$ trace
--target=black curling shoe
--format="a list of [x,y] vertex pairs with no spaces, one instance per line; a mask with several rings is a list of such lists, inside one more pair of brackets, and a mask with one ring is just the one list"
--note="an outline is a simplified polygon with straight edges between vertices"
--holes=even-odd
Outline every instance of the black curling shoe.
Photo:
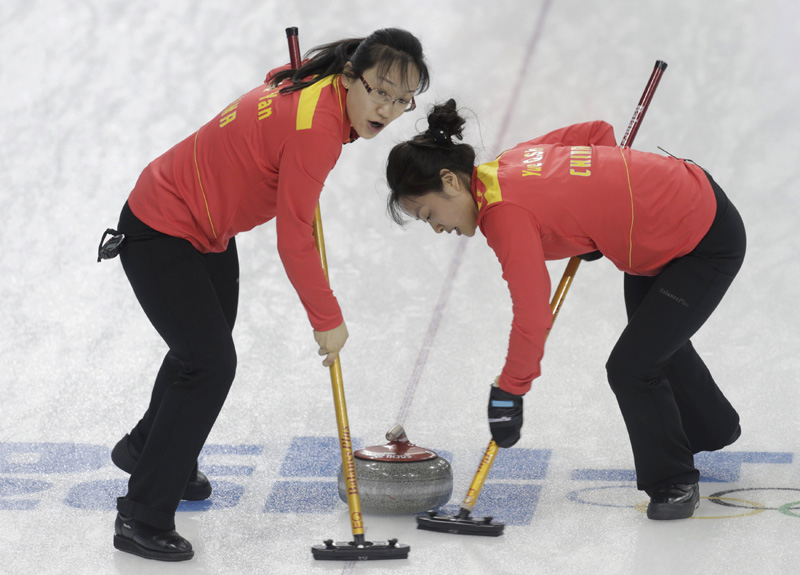
[[[140,454],[130,443],[128,433],[115,445],[111,453],[112,462],[120,469],[130,474],[134,470]],[[207,476],[196,469],[185,488],[181,498],[188,501],[198,501],[208,499],[212,493],[212,488]]]
[[690,518],[699,504],[699,488],[698,483],[693,484],[683,484],[665,485],[655,490],[651,495],[649,504],[647,508],[647,518],[655,520],[670,520]]
[[163,561],[182,561],[191,559],[194,553],[190,542],[182,537],[174,530],[160,530],[118,513],[115,523],[114,547],[119,550],[145,558]]

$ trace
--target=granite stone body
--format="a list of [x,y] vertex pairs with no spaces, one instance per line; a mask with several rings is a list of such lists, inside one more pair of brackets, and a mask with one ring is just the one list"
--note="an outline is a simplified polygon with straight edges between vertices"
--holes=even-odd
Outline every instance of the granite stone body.
[[[387,445],[373,446],[354,452],[354,461],[362,511],[366,513],[402,515],[419,513],[442,506],[451,498],[453,484],[452,470],[449,462],[434,451],[419,447],[409,442],[401,426],[396,426],[385,435],[390,441]],[[341,468],[338,475],[338,492],[341,499],[347,501],[344,477]]]

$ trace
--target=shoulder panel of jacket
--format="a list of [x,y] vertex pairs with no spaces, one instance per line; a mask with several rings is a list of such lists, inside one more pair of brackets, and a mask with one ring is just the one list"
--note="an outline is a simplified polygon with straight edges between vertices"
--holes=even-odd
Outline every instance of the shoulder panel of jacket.
[[502,201],[502,196],[501,189],[498,177],[499,161],[499,157],[497,160],[479,165],[476,174],[484,189],[482,192],[479,188],[477,193],[478,199],[479,209],[497,202]]
[[340,108],[340,112],[343,112],[342,107],[341,98],[338,80],[339,75],[331,75],[321,80],[302,90],[298,102],[296,124],[296,130],[310,129],[312,127],[314,115],[323,89],[332,84],[336,92]]

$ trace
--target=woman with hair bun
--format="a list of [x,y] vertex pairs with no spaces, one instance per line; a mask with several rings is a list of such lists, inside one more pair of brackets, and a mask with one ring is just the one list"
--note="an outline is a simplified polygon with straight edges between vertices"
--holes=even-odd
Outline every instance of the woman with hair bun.
[[211,496],[211,482],[197,467],[197,459],[233,383],[237,362],[232,332],[238,309],[239,265],[234,236],[274,218],[279,256],[290,280],[304,306],[325,366],[331,365],[348,337],[343,315],[322,270],[312,234],[312,221],[324,182],[340,156],[343,145],[360,138],[370,140],[401,115],[415,108],[414,95],[428,88],[429,76],[420,41],[406,30],[381,29],[364,38],[342,40],[313,49],[298,70],[285,65],[269,73],[265,82],[234,101],[213,119],[146,167],[124,206],[114,238],[100,248],[97,261],[119,255],[137,299],[169,350],[157,374],[148,409],[139,423],[115,445],[111,455],[113,463],[130,474],[127,495],[118,499],[114,543],[117,549],[153,560],[178,561],[193,557],[192,545],[175,531],[174,515],[181,499],[202,500]]
[[572,125],[514,146],[490,162],[476,166],[474,149],[461,141],[464,123],[453,99],[432,109],[426,131],[394,147],[387,160],[388,212],[399,225],[409,217],[426,222],[434,231],[473,236],[479,227],[501,263],[513,304],[513,320],[505,364],[490,390],[488,413],[491,434],[500,447],[511,447],[519,440],[523,419],[523,397],[539,374],[546,336],[551,326],[550,281],[545,261],[580,256],[590,260],[604,256],[624,273],[624,294],[628,321],[606,364],[608,380],[624,418],[632,448],[638,487],[650,495],[647,516],[657,520],[689,518],[699,503],[699,472],[694,466],[693,454],[721,449],[737,440],[741,432],[738,414],[723,395],[690,340],[716,308],[742,265],[746,247],[745,228],[735,207],[708,173],[689,161],[617,147],[612,127],[601,121]]

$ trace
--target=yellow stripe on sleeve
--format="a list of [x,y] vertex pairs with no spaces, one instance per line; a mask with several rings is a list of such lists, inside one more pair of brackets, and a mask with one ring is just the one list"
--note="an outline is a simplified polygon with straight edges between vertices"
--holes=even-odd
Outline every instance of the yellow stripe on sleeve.
[[314,114],[323,88],[330,85],[337,76],[331,75],[302,90],[299,98],[296,122],[296,130],[310,129],[312,126]]

